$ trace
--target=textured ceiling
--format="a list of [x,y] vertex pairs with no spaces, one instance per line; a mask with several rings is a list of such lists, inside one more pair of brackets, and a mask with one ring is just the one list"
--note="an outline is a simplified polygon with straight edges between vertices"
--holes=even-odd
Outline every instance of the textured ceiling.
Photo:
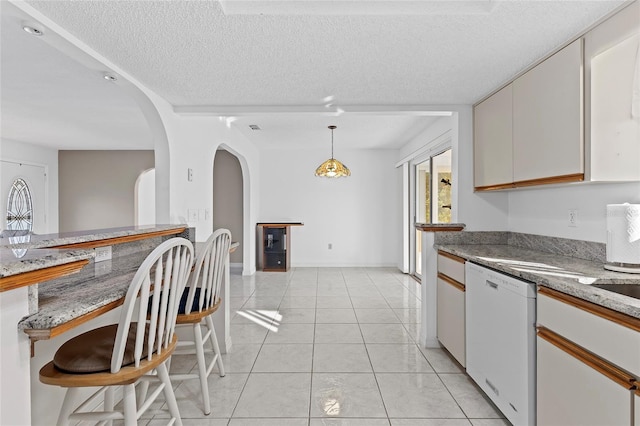
[[[318,149],[326,149],[329,155],[330,149],[331,133],[327,126],[337,125],[334,135],[336,155],[346,149],[397,149],[434,123],[439,117],[435,116],[381,115],[343,115],[331,117],[316,115],[305,115],[288,114],[284,115],[273,115],[266,117],[239,117],[231,123],[236,127],[260,149]],[[253,124],[258,125],[261,130],[252,130],[248,127]]]
[[[206,0],[160,1],[141,0],[123,1],[27,1],[32,6],[184,112],[206,109],[239,113],[233,124],[260,148],[299,147],[301,141],[323,145],[328,139],[327,124],[338,124],[337,137],[344,148],[396,148],[433,122],[434,117],[383,113],[417,105],[473,104],[543,56],[564,43],[622,4],[613,0],[587,1],[467,1],[459,2],[437,1],[440,11],[411,14],[401,10],[394,15],[376,12],[367,1],[341,2],[349,8],[346,14],[327,14],[327,8],[287,14],[288,2],[277,2],[286,9],[271,14],[255,15],[249,7],[225,16],[219,2]],[[132,99],[116,85],[106,83],[95,70],[89,70],[36,37],[29,36],[21,30],[21,18],[1,0],[2,20],[2,129],[2,137],[65,149],[149,149],[153,146],[145,121]],[[342,105],[352,111],[383,110],[381,115],[347,113],[333,119],[325,114],[294,114],[307,107],[320,112],[329,101],[334,111]],[[247,124],[260,124],[263,132],[248,131]],[[295,113],[283,115],[272,114],[279,109]],[[272,112],[264,116],[255,115],[256,110]],[[449,9],[449,3],[462,5],[456,10]],[[394,2],[375,2],[383,6]]]
[[[36,8],[143,82],[175,106],[203,105],[317,105],[327,96],[333,96],[339,105],[469,104],[475,102],[545,54],[567,41],[619,5],[620,1],[496,1],[489,13],[414,15],[312,15],[224,15],[220,3],[212,1],[28,1]],[[361,7],[366,9],[367,1],[360,1]]]
[[153,143],[149,129],[137,104],[119,87],[104,80],[102,74],[89,69],[47,44],[42,37],[35,37],[21,30],[25,15],[3,1],[0,34],[0,78],[2,138],[61,149],[153,149]]

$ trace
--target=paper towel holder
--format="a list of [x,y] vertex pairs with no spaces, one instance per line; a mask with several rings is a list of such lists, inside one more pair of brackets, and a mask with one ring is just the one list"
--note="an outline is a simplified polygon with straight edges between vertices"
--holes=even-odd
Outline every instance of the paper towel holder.
[[624,204],[607,204],[607,229],[606,262],[603,267],[608,270],[627,273],[640,274],[640,204],[622,203]]

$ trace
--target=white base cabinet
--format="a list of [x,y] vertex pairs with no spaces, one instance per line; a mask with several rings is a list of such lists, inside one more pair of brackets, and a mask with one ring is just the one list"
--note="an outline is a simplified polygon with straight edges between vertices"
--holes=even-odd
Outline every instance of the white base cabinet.
[[446,253],[438,252],[437,306],[437,336],[439,341],[462,366],[466,367],[465,324],[465,260]]
[[640,426],[640,396],[634,396],[635,388],[640,378],[640,320],[541,286],[538,291],[537,306],[537,421],[539,426],[604,426],[631,425]]
[[590,366],[580,359],[538,336],[537,343],[537,426],[591,426],[616,425],[625,426],[631,424],[630,390],[624,387]]

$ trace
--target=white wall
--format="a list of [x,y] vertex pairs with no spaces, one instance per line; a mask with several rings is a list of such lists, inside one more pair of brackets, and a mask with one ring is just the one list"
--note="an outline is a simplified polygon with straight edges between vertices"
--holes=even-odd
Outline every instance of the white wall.
[[47,199],[47,226],[46,233],[57,233],[59,218],[58,209],[58,150],[34,145],[26,143],[1,139],[0,142],[0,159],[44,166],[47,174],[46,186],[45,190]]
[[[314,173],[317,166],[327,158],[326,150],[264,150],[260,154],[261,165],[260,221],[303,221],[305,226],[291,228],[291,262],[294,267],[309,266],[396,266],[401,246],[401,236],[399,232],[401,211],[397,172],[394,165],[398,151],[382,150],[342,150],[338,159],[346,164],[352,172],[351,177],[334,179],[316,177]],[[328,244],[334,247],[329,251]]]
[[[226,121],[218,117],[196,116],[183,116],[175,114],[166,102],[156,97],[151,97],[162,118],[162,124],[166,130],[169,146],[169,170],[156,163],[156,179],[161,174],[169,175],[170,184],[170,216],[173,223],[187,217],[188,209],[196,210],[213,209],[213,169],[215,153],[219,146],[230,152],[237,157],[241,165],[243,182],[243,240],[240,248],[243,254],[243,274],[248,275],[255,273],[255,225],[257,221],[260,185],[258,177],[260,168],[258,151],[247,139],[236,130],[227,126]],[[198,220],[186,222],[191,226],[196,227],[196,241],[205,241],[213,231],[213,221],[201,215]],[[187,181],[187,171],[190,167],[193,171],[193,181]]]
[[96,150],[87,151],[79,150],[60,150],[59,155],[59,192],[60,220],[59,227],[61,232],[66,232],[127,226],[132,226],[136,223],[135,210],[136,183],[141,173],[154,167],[154,151],[134,150],[129,151],[119,150],[108,151]]
[[[509,194],[509,227],[510,231],[606,243],[606,204],[628,203],[640,203],[640,181],[631,183],[579,183],[558,187],[545,187],[512,191]],[[578,220],[577,227],[568,227],[568,209],[578,209]]]

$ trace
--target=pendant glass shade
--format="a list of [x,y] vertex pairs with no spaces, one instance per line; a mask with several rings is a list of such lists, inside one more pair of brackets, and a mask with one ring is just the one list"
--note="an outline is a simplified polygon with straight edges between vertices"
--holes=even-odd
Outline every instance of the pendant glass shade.
[[351,175],[351,173],[347,166],[346,166],[338,160],[333,157],[333,131],[337,126],[330,126],[328,127],[331,131],[331,158],[322,163],[315,171],[315,175],[319,177],[328,177],[333,178],[342,177],[346,177]]

